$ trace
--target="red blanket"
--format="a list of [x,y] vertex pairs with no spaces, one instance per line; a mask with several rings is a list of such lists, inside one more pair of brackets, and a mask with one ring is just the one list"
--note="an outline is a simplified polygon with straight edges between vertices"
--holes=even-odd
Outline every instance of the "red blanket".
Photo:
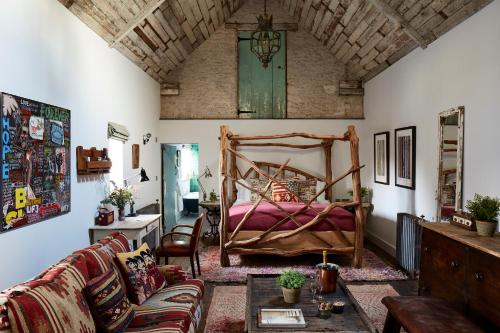
[[[261,202],[249,219],[245,222],[241,230],[256,231],[263,231],[267,230],[277,222],[288,216],[276,207],[267,202]],[[355,224],[354,215],[345,209],[340,207],[336,207],[329,212],[328,216],[342,231],[355,231]],[[229,210],[229,224],[228,229],[231,233],[243,218],[246,212],[252,207],[251,203],[232,206]],[[303,225],[312,220],[317,214],[309,208],[295,217],[297,221]],[[278,203],[282,208],[291,214],[305,206],[300,203]],[[324,220],[308,230],[319,231],[336,230],[329,222]],[[292,230],[297,228],[296,224],[292,221],[288,221],[279,226],[275,231]],[[311,206],[318,211],[322,211],[329,204],[323,203],[316,203]]]

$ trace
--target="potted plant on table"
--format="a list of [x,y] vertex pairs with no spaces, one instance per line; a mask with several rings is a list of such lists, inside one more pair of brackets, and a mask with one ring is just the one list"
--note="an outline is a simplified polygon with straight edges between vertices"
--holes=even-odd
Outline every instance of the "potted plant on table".
[[[370,203],[371,201],[371,189],[367,187],[361,187],[361,191],[360,196],[361,194],[362,203]],[[352,198],[353,196],[353,190],[350,190],[346,193]]]
[[473,199],[467,201],[466,208],[474,218],[476,223],[477,234],[480,236],[493,236],[498,224],[498,215],[500,211],[500,198],[492,198],[488,196],[482,196],[476,193]]
[[131,189],[127,187],[123,188],[118,188],[113,182],[114,190],[108,195],[109,196],[100,202],[103,204],[110,204],[118,208],[119,216],[119,220],[122,221],[125,219],[124,209],[126,205],[133,199],[133,195]]
[[286,271],[280,275],[277,279],[278,285],[282,287],[283,296],[286,303],[299,303],[301,289],[305,283],[306,280],[305,275],[300,272],[296,271]]

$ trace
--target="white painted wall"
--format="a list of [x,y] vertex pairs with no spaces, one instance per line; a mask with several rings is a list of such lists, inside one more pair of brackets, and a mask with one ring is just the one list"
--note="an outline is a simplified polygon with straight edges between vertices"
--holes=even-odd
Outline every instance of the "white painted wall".
[[[131,133],[131,140],[125,145],[125,177],[131,177],[136,171],[131,171],[131,143],[140,143],[140,154],[141,164],[147,171],[151,182],[142,184],[136,208],[151,203],[160,196],[160,182],[155,179],[160,176],[160,148],[154,139],[157,134],[157,121],[160,109],[159,85],[140,69],[114,50],[57,1],[39,0],[22,1],[14,0],[3,0],[0,12],[0,30],[2,34],[2,49],[0,55],[0,91],[6,92],[63,107],[71,110],[72,131],[71,135],[72,213],[0,235],[0,246],[2,253],[0,264],[0,290],[28,278],[75,250],[88,245],[88,228],[92,223],[98,202],[102,199],[105,182],[102,178],[76,179],[75,149],[77,145],[102,147],[107,145],[107,121],[113,121],[126,125]],[[154,136],[147,146],[142,146],[142,135],[149,131]]]
[[[423,214],[430,219],[435,219],[435,192],[437,185],[438,134],[438,112],[460,105],[465,105],[464,190],[464,200],[470,199],[475,192],[490,195],[500,196],[500,151],[498,147],[500,140],[500,108],[500,58],[500,1],[494,2],[440,38],[425,50],[417,49],[365,85],[365,116],[371,133],[391,130],[391,182],[389,186],[368,182],[374,189],[374,200],[375,210],[368,224],[368,232],[380,239],[387,249],[394,250],[396,229],[396,212],[407,212],[419,215]],[[394,186],[394,128],[417,125],[416,192]]]

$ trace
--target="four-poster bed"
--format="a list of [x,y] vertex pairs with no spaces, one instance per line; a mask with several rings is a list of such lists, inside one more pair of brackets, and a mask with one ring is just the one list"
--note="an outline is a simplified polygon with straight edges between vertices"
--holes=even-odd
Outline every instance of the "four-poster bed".
[[[231,133],[226,125],[220,127],[220,189],[221,211],[220,236],[221,266],[230,266],[228,254],[270,254],[284,256],[294,256],[307,253],[321,253],[324,249],[330,253],[353,254],[353,266],[360,267],[362,263],[364,211],[361,202],[361,189],[358,140],[354,126],[350,126],[344,135],[319,135],[304,133],[293,133],[276,135],[244,136]],[[325,158],[325,177],[316,176],[288,165],[290,158],[282,164],[251,161],[237,149],[241,147],[279,147],[295,149],[305,149],[322,148]],[[334,140],[350,142],[351,168],[333,180],[331,151]],[[332,202],[332,186],[349,175],[352,176],[353,202]],[[321,185],[316,192],[304,198],[291,189],[290,180],[307,182],[311,181]],[[276,202],[268,194],[277,187],[293,198],[292,202]],[[319,140],[317,144],[297,144],[272,141],[278,139],[296,138],[298,137]],[[257,198],[253,201],[234,204],[238,197],[238,189],[249,191]],[[251,187],[247,181],[252,174],[263,181],[261,188]],[[251,167],[243,174],[236,164],[239,159]],[[354,208],[354,215],[344,208]],[[324,200],[317,200],[324,195]]]

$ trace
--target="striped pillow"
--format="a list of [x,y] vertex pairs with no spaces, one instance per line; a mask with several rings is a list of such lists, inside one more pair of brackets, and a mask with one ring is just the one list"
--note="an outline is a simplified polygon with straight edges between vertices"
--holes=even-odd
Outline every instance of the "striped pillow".
[[86,296],[94,317],[96,323],[103,332],[114,333],[124,332],[125,329],[134,318],[134,311],[131,304],[126,295],[125,291],[122,287],[119,278],[119,274],[115,269],[111,269],[100,276],[89,281],[85,289]]
[[288,180],[287,180],[277,183],[273,183],[272,186],[272,197],[274,202],[299,202],[298,198],[297,197],[294,193],[288,191],[284,186],[288,187],[292,192],[293,190],[294,189],[290,188]]

